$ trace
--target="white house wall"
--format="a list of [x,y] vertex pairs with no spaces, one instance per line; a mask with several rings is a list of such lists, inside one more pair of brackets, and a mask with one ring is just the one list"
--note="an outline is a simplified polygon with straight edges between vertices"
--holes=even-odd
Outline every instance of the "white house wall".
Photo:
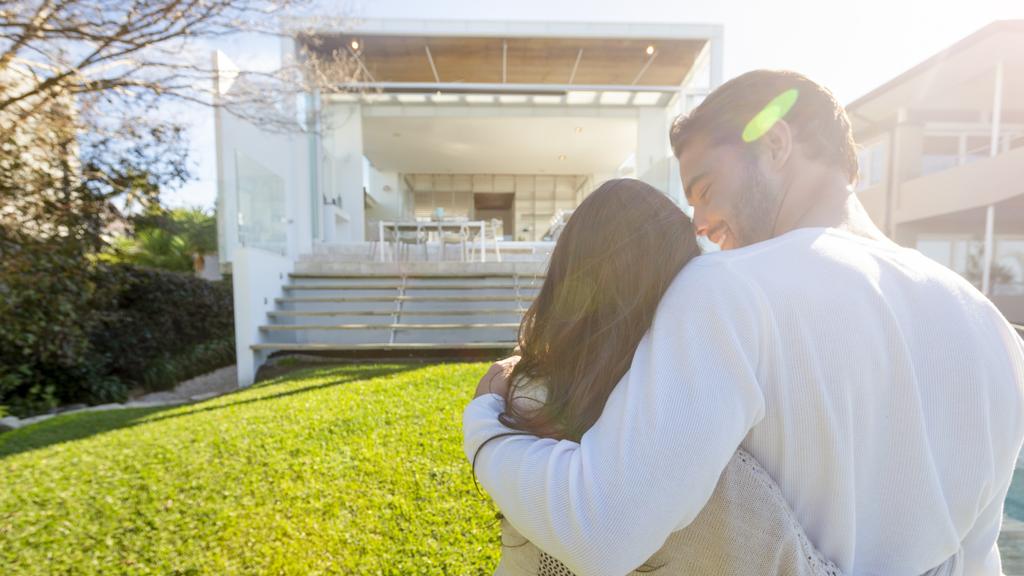
[[359,104],[334,104],[325,105],[324,116],[324,128],[321,163],[321,195],[329,198],[340,198],[341,208],[347,216],[347,221],[340,223],[332,240],[340,242],[361,242],[365,237],[364,178],[362,112]]
[[267,312],[275,307],[275,298],[283,296],[283,289],[287,276],[293,269],[294,261],[286,256],[248,247],[238,247],[234,255],[232,279],[233,287],[235,334],[238,382],[240,387],[251,385],[255,379],[256,372],[265,359],[265,353],[252,350],[251,345],[263,342],[265,335],[259,330],[260,324],[267,324]]
[[[310,189],[309,136],[297,123],[293,130],[270,130],[237,117],[223,108],[216,108],[217,138],[219,255],[222,263],[233,262],[238,247],[245,243],[293,258],[298,254],[312,251],[312,224],[310,216]],[[224,66],[227,59],[218,53],[218,66]],[[231,86],[221,93],[230,95]],[[246,215],[254,221],[245,222]]]
[[[367,208],[366,219],[368,223],[383,220],[400,220],[404,218],[406,213],[404,190],[398,173],[391,171],[383,172],[378,170],[371,165],[369,170],[368,179],[369,184],[367,192],[372,197],[375,204],[372,208]],[[372,236],[376,234],[376,229],[368,225],[367,234]]]

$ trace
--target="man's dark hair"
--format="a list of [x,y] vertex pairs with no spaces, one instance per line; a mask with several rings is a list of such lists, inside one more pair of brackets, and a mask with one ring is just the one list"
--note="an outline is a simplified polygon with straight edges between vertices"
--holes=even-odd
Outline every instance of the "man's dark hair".
[[839,168],[846,174],[851,184],[856,180],[858,173],[857,154],[850,123],[845,110],[827,89],[799,73],[788,71],[756,70],[737,77],[720,86],[689,114],[679,116],[672,124],[670,138],[674,154],[678,158],[685,147],[697,140],[706,138],[705,143],[711,146],[731,145],[739,147],[747,146],[744,137],[745,128],[769,103],[787,91],[797,90],[796,101],[783,117],[792,130],[794,139],[808,158]]

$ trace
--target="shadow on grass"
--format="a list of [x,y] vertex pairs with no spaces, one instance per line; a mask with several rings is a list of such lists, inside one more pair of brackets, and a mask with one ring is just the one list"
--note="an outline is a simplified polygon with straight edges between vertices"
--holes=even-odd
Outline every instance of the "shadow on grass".
[[[374,367],[372,366],[346,371],[344,378],[309,385],[276,393],[212,405],[204,406],[200,405],[192,410],[177,412],[146,419],[147,423],[220,410],[226,408],[256,403],[284,398],[317,390],[333,387],[352,382],[397,374],[408,371],[422,368],[423,364],[411,364]],[[276,385],[288,380],[287,376],[278,378],[258,384],[246,390],[252,390]],[[316,369],[305,369],[293,374],[296,376],[311,377]],[[321,368],[321,370],[332,370],[335,368]],[[220,398],[230,398],[229,394]]]
[[[0,434],[0,459],[57,444],[87,438],[94,435],[164,420],[219,410],[224,408],[274,400],[357,381],[396,374],[420,368],[423,364],[368,366],[354,369],[344,370],[342,378],[284,391],[230,402],[222,402],[240,393],[279,385],[294,377],[301,378],[313,377],[316,371],[330,372],[338,370],[339,366],[327,366],[298,370],[243,390],[213,399],[207,402],[222,401],[216,404],[205,406],[206,402],[197,403],[195,409],[180,411],[185,405],[131,408],[88,412],[78,412],[59,416],[16,430]],[[153,415],[170,410],[178,410],[172,414]]]

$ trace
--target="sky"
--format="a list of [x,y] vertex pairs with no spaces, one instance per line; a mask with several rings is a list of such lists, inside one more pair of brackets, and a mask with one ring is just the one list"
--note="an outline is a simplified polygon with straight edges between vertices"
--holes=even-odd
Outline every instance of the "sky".
[[[796,70],[831,89],[839,101],[846,104],[989,23],[1001,19],[1024,19],[1024,0],[593,0],[358,0],[346,2],[322,2],[313,11],[364,18],[455,19],[541,21],[648,22],[714,23],[724,26],[724,76],[725,80],[756,68],[783,68]],[[164,200],[168,206],[200,206],[211,210],[216,198],[216,184],[213,111],[199,107],[183,110],[190,126],[194,179],[179,190],[165,191]],[[274,66],[281,51],[277,42],[259,38],[240,38],[220,41],[216,46],[244,68]]]

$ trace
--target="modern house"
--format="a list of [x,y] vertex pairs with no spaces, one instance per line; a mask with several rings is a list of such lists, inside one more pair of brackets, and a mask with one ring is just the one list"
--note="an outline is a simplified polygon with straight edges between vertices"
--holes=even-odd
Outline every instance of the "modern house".
[[897,242],[914,248],[965,276],[992,299],[1010,321],[1024,325],[1024,21],[996,21],[872,91],[847,106],[860,149],[860,180],[857,193],[877,224]]
[[[358,78],[306,95],[293,132],[271,131],[217,110],[219,256],[222,268],[233,273],[240,385],[248,385],[266,356],[280,350],[376,353],[444,348],[460,350],[511,348],[521,313],[536,291],[554,226],[602,181],[614,176],[642,178],[681,203],[683,197],[667,136],[671,118],[693,107],[722,80],[722,28],[714,24],[364,20],[333,28],[311,22],[295,23],[303,32],[284,44],[285,55],[307,50],[348,54],[358,67]],[[427,224],[443,218],[453,222],[488,222],[492,226],[468,241],[481,262],[446,256],[445,234],[438,227],[435,246],[418,228],[403,236],[396,227],[385,237],[385,223]],[[239,89],[229,57],[218,52],[219,94]]]

